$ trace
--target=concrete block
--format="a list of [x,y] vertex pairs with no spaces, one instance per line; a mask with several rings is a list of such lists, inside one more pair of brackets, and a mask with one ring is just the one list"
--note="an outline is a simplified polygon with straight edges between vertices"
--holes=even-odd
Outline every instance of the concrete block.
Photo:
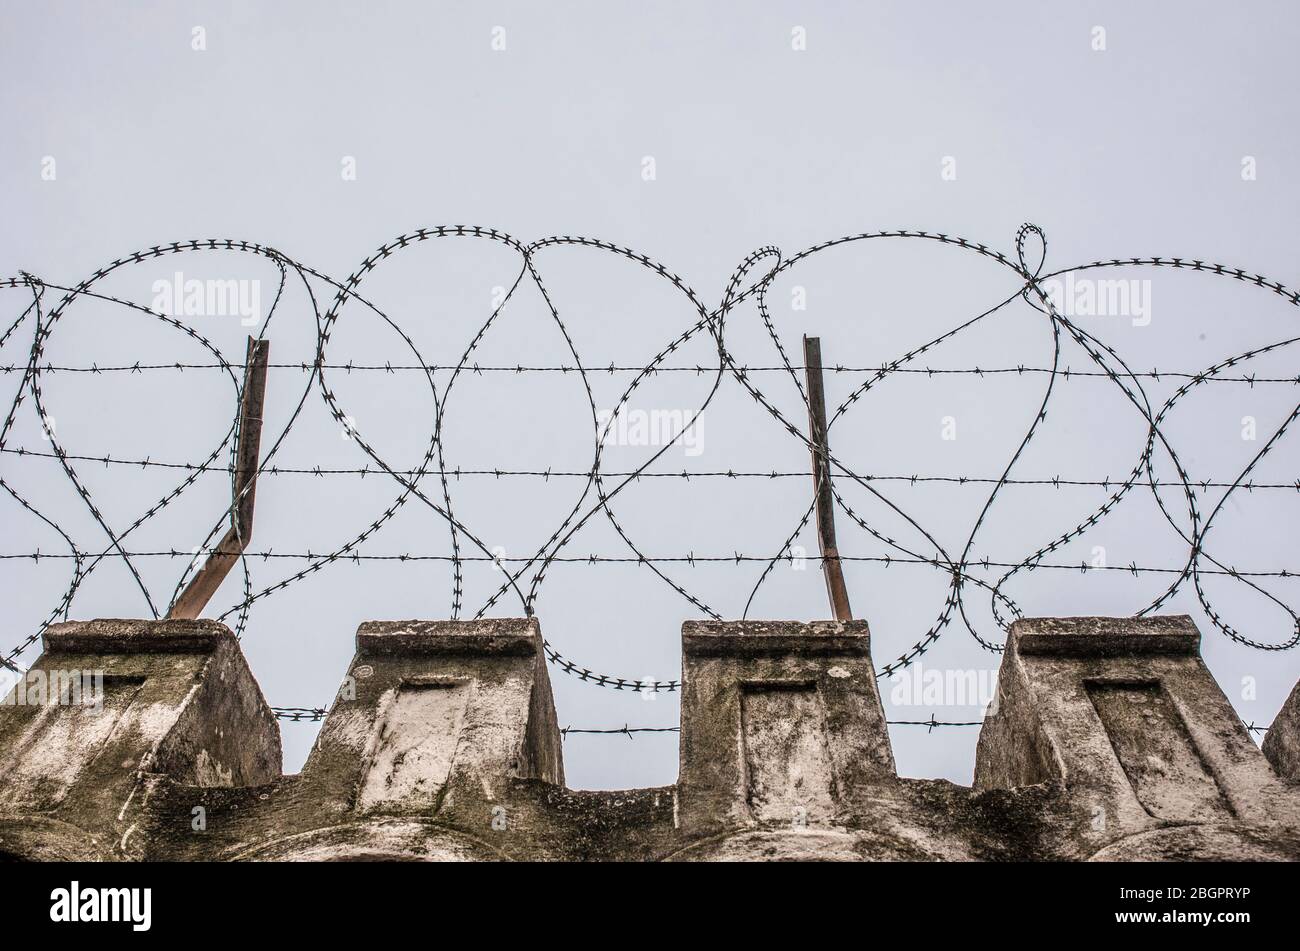
[[532,778],[563,785],[562,749],[537,619],[489,619],[469,622],[424,621],[366,622],[357,631],[357,654],[304,770],[304,778],[347,793],[360,813],[423,811],[477,807],[491,801],[510,778]]
[[1262,747],[1263,753],[1279,776],[1300,782],[1300,682],[1291,693],[1266,734]]
[[688,622],[683,625],[683,687],[679,785],[680,823],[693,833],[759,824],[804,828],[842,821],[872,784],[894,780],[894,764],[871,659],[868,625],[863,621],[845,622]]
[[[0,759],[7,779],[0,787],[0,851],[18,855],[63,850],[57,841],[72,828],[88,831],[104,857],[131,854],[130,836],[153,786],[160,779],[197,788],[261,784],[280,776],[281,758],[279,728],[228,627],[210,620],[96,620],[55,624],[44,633],[45,652],[0,706]],[[24,824],[9,817],[37,815],[47,819],[45,827],[30,826],[31,835],[15,830]]]
[[[1199,634],[1189,617],[1136,618],[1027,618],[1013,624],[1001,670],[996,713],[986,719],[978,742],[975,789],[1006,789],[1041,783],[1060,784],[1072,805],[1079,848],[1102,857],[1149,858],[1187,856],[1281,857],[1289,848],[1275,849],[1253,836],[1251,829],[1295,827],[1300,802],[1274,775],[1199,656]],[[1185,831],[1190,824],[1201,828],[1195,837]]]

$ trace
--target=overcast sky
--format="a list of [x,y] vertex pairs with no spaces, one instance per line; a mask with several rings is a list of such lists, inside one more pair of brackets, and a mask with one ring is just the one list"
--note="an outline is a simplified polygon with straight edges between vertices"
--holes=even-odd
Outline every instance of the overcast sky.
[[[824,240],[877,229],[919,229],[961,236],[1013,256],[1016,228],[1032,220],[1048,234],[1046,272],[1113,257],[1161,256],[1222,262],[1296,286],[1300,189],[1295,101],[1300,15],[1292,3],[356,3],[12,3],[0,39],[0,187],[5,209],[0,271],[73,286],[113,259],[172,240],[215,237],[257,242],[341,281],[397,235],[445,224],[483,224],[527,243],[552,235],[589,235],[635,249],[680,276],[711,310],[748,253],[774,245],[787,257]],[[919,239],[871,239],[821,252],[780,274],[767,294],[774,328],[797,365],[802,334],[819,335],[828,366],[879,367],[1017,293],[1016,274],[989,258]],[[534,261],[569,341],[527,280],[472,354],[480,366],[571,366],[570,341],[587,367],[643,366],[699,317],[685,294],[639,264],[594,248],[548,247]],[[891,375],[831,427],[832,451],[857,474],[997,478],[1039,408],[1045,375]],[[445,561],[336,563],[254,604],[242,645],[270,703],[326,706],[346,670],[357,624],[368,619],[449,617],[453,574]],[[450,238],[397,251],[366,275],[360,289],[411,341],[355,302],[342,309],[326,358],[335,363],[455,363],[521,269],[519,254],[499,242]],[[235,404],[233,381],[219,369],[43,374],[42,402],[67,453],[173,463],[202,462],[226,437]],[[1126,313],[1072,317],[1136,369],[1193,372],[1294,335],[1296,308],[1262,288],[1182,270],[1130,268],[1090,275],[1136,282]],[[643,565],[563,563],[549,570],[535,609],[553,646],[583,666],[632,678],[677,679],[681,622],[702,612]],[[577,374],[484,372],[459,378],[446,404],[444,452],[448,469],[581,472],[592,466],[592,406]],[[644,478],[614,499],[619,525],[646,556],[776,555],[810,502],[809,479]],[[1112,381],[1058,380],[1046,421],[1011,474],[1019,479],[1123,480],[1147,441],[1148,425]],[[1294,384],[1218,382],[1197,387],[1172,410],[1163,432],[1194,480],[1231,483],[1296,406]],[[259,481],[254,551],[319,555],[356,539],[402,492],[390,478],[273,474]],[[691,438],[670,447],[649,472],[806,472],[809,455],[733,378],[724,378]],[[581,477],[464,476],[449,486],[458,520],[506,558],[535,553],[579,500]],[[214,362],[203,344],[138,310],[82,299],[61,315],[45,350],[62,367]],[[417,467],[429,443],[435,412],[423,373],[331,370],[326,380],[361,437],[395,469]],[[871,622],[877,666],[899,657],[936,622],[947,594],[947,573],[927,566],[850,562],[845,571],[855,613]],[[991,506],[970,556],[1016,564],[1085,518],[1107,498],[1103,487],[1008,486]],[[305,403],[274,459],[283,469],[374,467],[300,368],[270,371],[264,450]],[[1247,649],[1212,627],[1188,582],[1162,612],[1194,615],[1207,662],[1245,720],[1268,724],[1300,674],[1300,655]],[[1238,491],[1216,516],[1206,549],[1241,571],[1295,571],[1296,490]],[[1045,569],[1015,576],[1004,590],[1025,614],[1130,614],[1153,602],[1173,576]],[[262,326],[280,275],[265,257],[205,251],[119,267],[94,290],[150,308],[179,279],[250,281]],[[1046,560],[1182,568],[1188,547],[1140,487],[1111,516]],[[49,451],[30,395],[5,441],[2,478],[91,552],[107,542],[55,461],[10,450]],[[1044,316],[1018,300],[909,365],[939,368],[1050,367],[1053,337]],[[614,789],[674,782],[678,737],[570,736],[564,750],[570,786]],[[562,726],[676,726],[677,698],[604,690],[551,669]],[[957,558],[990,486],[898,481],[875,486]],[[228,479],[210,472],[128,537],[128,551],[191,551],[228,505]],[[109,523],[120,532],[186,476],[184,469],[73,463]],[[56,607],[72,571],[68,560],[0,562],[7,652]],[[310,363],[331,287],[291,273],[267,330],[273,364]],[[892,728],[900,773],[970,782],[977,729]],[[749,617],[813,619],[829,615],[819,565],[778,564],[754,598]],[[1209,577],[1204,588],[1225,621],[1254,641],[1284,644],[1295,632],[1288,612],[1235,580]],[[741,616],[762,563],[666,564],[673,580],[725,618]],[[447,523],[414,500],[357,549],[364,555],[449,555]],[[119,557],[98,565],[72,603],[71,617],[148,616],[147,602]],[[698,410],[717,374],[663,373],[637,389],[628,408],[649,420]],[[3,553],[67,553],[59,535],[8,496],[0,498]],[[922,659],[923,669],[994,672],[999,662],[956,620]],[[751,299],[727,317],[727,346],[741,365],[781,363]],[[846,502],[873,527],[930,557],[935,549],[859,486],[839,480]],[[880,681],[890,719],[979,719],[979,703],[906,702],[904,684]],[[236,312],[178,316],[234,363],[250,330]],[[601,514],[573,537],[566,556],[633,554]],[[156,606],[164,610],[188,558],[135,559]],[[5,406],[13,399],[34,331],[30,317],[0,347]],[[1252,473],[1255,482],[1294,485],[1300,454],[1289,432]],[[790,376],[758,371],[750,378],[791,422],[807,425]],[[1224,375],[1296,378],[1295,349],[1283,346]],[[503,578],[482,562],[465,566],[464,609],[472,616]],[[898,555],[839,513],[843,555]],[[665,365],[717,367],[713,340],[697,332]],[[610,441],[602,465],[628,472],[661,448]],[[633,376],[619,371],[590,378],[596,409],[612,409]],[[300,768],[317,726],[283,724],[286,770]],[[251,563],[253,590],[272,586],[307,562],[269,558]],[[967,590],[968,616],[982,638],[1002,642],[985,593]],[[870,374],[830,372],[825,383],[832,411]],[[5,329],[32,303],[26,289],[0,290]],[[1258,581],[1286,605],[1299,601],[1295,578]],[[1061,366],[1096,370],[1079,345],[1063,340]],[[242,598],[233,574],[208,610],[219,615]],[[1158,408],[1184,380],[1141,380]],[[1161,495],[1179,525],[1187,525],[1186,501],[1175,488]],[[1202,516],[1216,509],[1222,490],[1197,493]],[[504,598],[489,613],[517,616],[520,601]],[[1174,478],[1168,455],[1157,453],[1157,475]],[[814,532],[795,541],[815,555]]]

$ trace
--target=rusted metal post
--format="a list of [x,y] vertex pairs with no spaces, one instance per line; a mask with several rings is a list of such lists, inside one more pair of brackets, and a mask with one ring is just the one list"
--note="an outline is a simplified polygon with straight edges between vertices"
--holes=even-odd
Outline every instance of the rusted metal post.
[[813,445],[812,456],[814,483],[816,498],[816,518],[823,571],[834,617],[840,621],[852,620],[852,613],[836,542],[827,432],[827,426],[820,343],[819,338],[804,336],[804,356],[807,392],[809,407],[809,425],[810,439]]
[[248,341],[237,444],[232,505],[232,525],[172,607],[168,615],[172,618],[197,618],[238,560],[252,536],[256,481],[259,462],[266,375],[269,355],[269,341],[250,337]]

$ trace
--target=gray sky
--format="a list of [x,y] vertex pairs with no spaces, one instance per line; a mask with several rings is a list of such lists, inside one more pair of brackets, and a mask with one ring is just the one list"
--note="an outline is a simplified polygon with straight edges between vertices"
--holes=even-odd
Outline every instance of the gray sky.
[[[596,236],[662,261],[715,308],[733,270],[751,250],[775,244],[788,256],[826,239],[876,229],[920,229],[962,236],[1010,254],[1022,221],[1045,228],[1049,272],[1101,258],[1159,255],[1222,262],[1295,286],[1300,192],[1294,100],[1300,16],[1290,3],[1019,3],[312,4],[12,4],[0,42],[4,275],[24,270],[67,286],[133,250],[186,238],[254,240],[342,281],[377,247],[417,228],[462,223],[495,227],[525,242],[560,234]],[[1012,271],[967,252],[916,240],[871,240],[825,251],[779,276],[768,294],[774,326],[791,356],[804,333],[820,335],[828,365],[881,366],[1016,292]],[[857,473],[996,477],[1043,399],[1044,376],[890,376],[832,427],[833,451]],[[243,646],[271,704],[326,705],[345,670],[357,624],[366,619],[448,616],[452,574],[444,562],[336,564],[254,605]],[[43,399],[67,453],[197,463],[221,442],[234,409],[233,387],[219,370],[43,375]],[[1148,282],[1149,324],[1126,315],[1077,319],[1136,368],[1191,372],[1292,335],[1296,308],[1262,289],[1186,271],[1129,268],[1100,276]],[[677,678],[680,622],[700,613],[643,566],[565,564],[549,571],[536,606],[546,636],[581,665],[634,678]],[[591,411],[576,375],[483,373],[457,382],[447,409],[445,448],[450,468],[581,471],[591,466]],[[620,522],[646,555],[776,554],[809,501],[806,480],[644,479],[614,501]],[[535,262],[586,366],[642,366],[696,318],[684,296],[640,266],[594,249],[540,250]],[[428,363],[454,363],[519,270],[519,257],[497,243],[446,239],[395,253],[360,288],[407,332]],[[1012,474],[1019,478],[1123,479],[1146,441],[1146,424],[1110,381],[1059,381],[1046,423]],[[391,479],[281,474],[259,481],[255,551],[321,553],[358,535],[401,491]],[[1296,405],[1295,385],[1216,383],[1195,388],[1164,428],[1194,480],[1232,481]],[[808,452],[728,378],[701,419],[697,456],[676,445],[650,471],[803,471]],[[533,553],[577,501],[580,478],[466,477],[451,486],[458,518],[508,557]],[[60,318],[46,351],[56,366],[212,361],[194,340],[122,306],[82,300]],[[418,373],[331,372],[327,381],[365,439],[397,469],[419,464],[434,419],[427,381]],[[871,622],[878,666],[902,654],[936,620],[947,590],[941,570],[857,563],[846,568],[855,611]],[[974,556],[1016,563],[1087,516],[1107,495],[1100,487],[1008,487],[973,545]],[[1297,654],[1251,651],[1212,629],[1188,584],[1164,611],[1190,611],[1203,632],[1205,658],[1245,720],[1269,723],[1300,673]],[[1241,570],[1295,570],[1296,491],[1237,492],[1216,518],[1208,548]],[[1130,613],[1153,601],[1165,577],[1039,570],[1005,588],[1025,614]],[[1146,492],[1136,489],[1113,516],[1050,559],[1090,562],[1101,545],[1107,564],[1181,567],[1188,551]],[[943,368],[1049,366],[1053,341],[1045,318],[1019,302],[916,361]],[[571,786],[627,788],[675,781],[677,737],[569,737],[564,752]],[[119,269],[96,289],[147,306],[172,277],[260,281],[263,317],[279,273],[263,258],[208,253],[171,256]],[[535,287],[522,288],[473,354],[484,367],[573,363]],[[581,727],[677,725],[677,701],[599,689],[552,670],[561,723]],[[879,488],[956,556],[987,496],[988,486],[895,483]],[[228,482],[209,473],[129,538],[131,551],[193,549],[228,502]],[[3,478],[90,551],[104,540],[54,460],[3,456]],[[283,467],[358,467],[370,463],[313,389],[275,460]],[[78,471],[115,528],[128,525],[183,477],[183,470],[80,464]],[[48,615],[69,580],[68,561],[0,565],[9,650]],[[977,729],[893,728],[900,773],[970,781]],[[344,308],[326,357],[332,362],[411,363],[404,341],[356,304]],[[1277,644],[1294,633],[1289,615],[1239,583],[1212,577],[1205,586],[1220,614],[1248,638]],[[812,619],[828,614],[820,570],[777,566],[749,616]],[[724,617],[739,617],[762,565],[727,563],[665,569]],[[449,554],[445,522],[414,502],[364,544],[362,554]],[[312,361],[316,334],[307,292],[292,275],[268,330],[275,364]],[[119,561],[99,565],[73,603],[73,618],[146,615],[145,600]],[[638,388],[632,409],[694,411],[713,377],[674,372]],[[66,551],[56,534],[7,497],[0,500],[4,553]],[[994,670],[998,664],[957,621],[922,659],[925,670]],[[751,302],[727,318],[727,345],[739,363],[768,367],[780,361]],[[285,427],[309,380],[299,369],[271,372],[264,447]],[[881,686],[890,719],[979,719],[973,704],[895,703],[888,679]],[[233,361],[248,331],[234,315],[183,318]],[[1289,433],[1252,474],[1258,482],[1295,483],[1300,455]],[[630,554],[606,520],[596,517],[564,553]],[[920,543],[861,489],[840,480],[847,502],[888,535]],[[185,562],[155,557],[137,562],[161,610]],[[753,379],[790,420],[804,421],[791,379],[769,372]],[[466,566],[466,607],[476,611],[502,578],[482,563]],[[48,449],[29,397],[5,446]],[[841,552],[881,556],[887,549],[840,514]],[[1282,347],[1239,370],[1294,379],[1294,349]],[[299,768],[316,728],[285,723],[286,769]],[[631,376],[598,374],[591,380],[598,408],[612,408]],[[0,350],[0,366],[24,365],[33,330],[29,319]],[[276,583],[303,563],[275,559],[252,565],[255,591]],[[717,364],[709,339],[698,333],[668,364]],[[625,472],[658,447],[609,447],[605,468]],[[826,383],[833,409],[867,376],[832,372]],[[985,596],[967,599],[976,629],[1000,642]],[[1,291],[5,327],[31,302],[24,290]],[[1181,380],[1142,381],[1158,406]],[[233,576],[211,606],[223,612],[241,597]],[[1295,579],[1260,582],[1294,606]],[[1061,364],[1096,369],[1069,340]],[[0,374],[7,407],[21,374]],[[1164,500],[1185,521],[1179,492],[1166,489]],[[311,282],[323,310],[333,293]]]

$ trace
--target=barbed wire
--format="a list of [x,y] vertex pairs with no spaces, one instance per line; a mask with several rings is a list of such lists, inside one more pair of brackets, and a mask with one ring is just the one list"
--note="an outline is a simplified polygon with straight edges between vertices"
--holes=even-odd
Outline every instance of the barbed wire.
[[[268,338],[290,284],[303,290],[315,328],[315,360],[270,366],[307,377],[287,420],[260,459],[259,477],[292,475],[391,479],[396,495],[362,531],[323,552],[244,552],[239,559],[243,594],[217,617],[243,635],[254,606],[328,566],[373,561],[443,561],[453,566],[446,616],[482,618],[508,597],[529,617],[552,565],[617,563],[644,566],[703,617],[723,617],[675,573],[677,565],[762,563],[742,618],[777,564],[817,556],[796,554],[794,544],[813,516],[814,506],[790,514],[791,529],[781,547],[769,553],[653,556],[641,550],[614,507],[629,487],[647,479],[810,479],[809,471],[651,471],[681,434],[634,468],[611,469],[604,461],[611,430],[641,385],[662,374],[686,374],[712,381],[707,394],[681,430],[686,433],[705,414],[724,384],[739,386],[796,446],[813,452],[805,420],[791,420],[754,378],[787,377],[807,410],[801,365],[790,360],[770,315],[766,298],[775,280],[829,249],[873,241],[935,243],[988,262],[1009,278],[1005,298],[891,361],[874,366],[827,365],[826,372],[866,376],[828,418],[832,427],[891,376],[1038,377],[1044,382],[1035,414],[1000,474],[870,474],[857,471],[832,450],[827,454],[835,509],[887,550],[885,555],[840,555],[840,561],[925,566],[942,572],[948,587],[937,615],[899,656],[876,672],[883,678],[911,665],[957,620],[987,651],[1003,650],[998,638],[1022,612],[1007,591],[1013,578],[1036,570],[1107,571],[1165,578],[1156,594],[1136,606],[1135,617],[1156,612],[1189,587],[1214,628],[1237,644],[1263,651],[1288,651],[1300,643],[1300,615],[1259,580],[1295,577],[1295,571],[1267,567],[1237,568],[1209,549],[1211,531],[1229,499],[1241,491],[1299,491],[1300,481],[1257,480],[1253,472],[1300,415],[1298,404],[1238,473],[1194,479],[1164,424],[1190,392],[1209,384],[1296,386],[1300,377],[1247,372],[1251,361],[1282,351],[1300,339],[1294,336],[1238,353],[1202,369],[1135,369],[1115,350],[1061,312],[1048,291],[1048,281],[1118,267],[1184,270],[1240,283],[1300,307],[1300,294],[1259,274],[1196,259],[1153,257],[1103,260],[1047,272],[1047,240],[1039,227],[1023,225],[1011,254],[945,233],[901,230],[860,233],[822,242],[786,258],[777,247],[759,248],[736,267],[717,306],[710,306],[674,272],[641,252],[594,238],[560,235],[526,243],[494,229],[460,225],[415,230],[384,244],[341,281],[265,245],[230,239],[189,240],[154,246],[111,261],[74,286],[63,286],[27,273],[0,281],[0,288],[25,293],[23,311],[0,334],[3,349],[26,323],[32,331],[26,359],[0,365],[0,373],[21,378],[0,432],[0,460],[56,460],[100,534],[88,544],[64,528],[65,513],[44,510],[1,475],[0,486],[24,511],[57,534],[67,551],[2,553],[0,559],[71,562],[67,587],[37,629],[4,653],[0,662],[17,671],[16,661],[55,619],[67,618],[81,586],[102,563],[124,564],[154,618],[168,611],[198,567],[195,550],[134,550],[128,539],[207,473],[235,479],[238,412],[218,445],[205,458],[180,462],[68,453],[48,419],[46,382],[59,376],[214,371],[229,381],[238,407],[244,361],[228,360],[214,343],[178,317],[98,290],[110,274],[176,255],[218,252],[256,256],[276,267],[279,283],[257,335]],[[463,378],[487,373],[575,375],[582,383],[594,428],[589,468],[462,468],[446,459],[447,400]],[[360,287],[384,262],[425,241],[486,241],[518,256],[515,276],[456,361],[429,361],[399,321],[361,293]],[[537,265],[542,254],[575,247],[634,262],[676,293],[694,316],[645,364],[586,365]],[[1117,390],[1148,435],[1130,471],[1121,478],[1027,477],[1015,471],[1044,422],[1058,386],[1077,379],[1104,383]],[[584,483],[578,499],[530,555],[500,557],[458,516],[451,485],[467,478],[573,479]],[[68,310],[84,299],[124,308],[176,331],[209,354],[206,360],[73,366],[46,357],[51,338]],[[421,373],[433,407],[433,431],[415,468],[393,467],[357,428],[329,382],[338,375]],[[976,555],[989,514],[1008,489],[1021,486],[1084,487],[1106,491],[1107,499],[1051,541],[1008,559]],[[1187,553],[1178,564],[1162,566],[1067,564],[1049,558],[1112,515],[1138,488],[1148,490],[1163,523]],[[935,367],[919,361],[1020,301],[1036,311],[1052,341],[1051,358],[1036,365]],[[481,365],[474,352],[521,288],[537,291],[568,352],[564,363]],[[883,492],[888,486],[931,484],[985,486],[986,499],[960,550],[948,551],[911,511]],[[85,465],[179,470],[185,477],[128,525],[112,526],[81,475]],[[363,467],[292,465],[278,456],[313,393],[369,460]],[[332,334],[344,310],[361,307],[396,333],[410,358],[386,363],[330,360]],[[1231,579],[1287,616],[1289,632],[1270,641],[1246,637],[1215,607],[1202,581],[1211,577]],[[451,552],[375,554],[360,550],[408,504],[423,506],[443,520]],[[780,363],[740,363],[727,347],[727,321],[748,304],[755,308]],[[588,682],[620,690],[676,690],[679,681],[634,679],[594,671],[561,654],[548,639],[545,656],[563,671]],[[168,602],[155,597],[135,563],[146,558],[189,558]],[[598,518],[608,523],[628,554],[574,555],[571,550],[578,532]],[[463,568],[487,561],[502,573],[493,594],[466,612]],[[597,375],[631,374],[607,421],[600,421],[590,380]],[[10,445],[27,397],[41,424],[48,451]],[[906,538],[885,533],[880,519],[845,499],[849,488],[863,491],[870,505],[905,524]],[[253,565],[290,559],[307,564],[270,583],[254,582]],[[670,362],[696,339],[716,350],[716,364]],[[987,596],[994,627],[976,623],[967,608],[972,590]],[[196,550],[202,554],[235,518],[236,498]],[[276,707],[285,719],[318,719],[325,707]],[[1161,402],[1145,384],[1166,380],[1178,386]],[[1070,366],[1067,346],[1086,358],[1087,368]],[[900,722],[933,728],[950,724],[934,718]],[[1177,490],[1183,501],[1176,511],[1162,489]]]
[[[770,563],[774,556],[734,552],[726,555],[688,554],[672,556],[567,555],[550,559],[552,564],[687,564],[719,564]],[[352,552],[347,555],[326,559],[352,564],[371,561],[386,562],[424,562],[510,564],[525,564],[532,560],[528,556],[427,554],[415,553],[364,554]],[[1181,574],[1182,566],[1154,566],[1094,564],[1085,560],[1077,563],[1038,563],[1028,570],[1061,570],[1075,572],[1108,571],[1132,574]],[[841,553],[832,557],[835,561],[853,563],[941,566],[941,562],[926,558],[884,555],[862,556]],[[1243,570],[1229,567],[1203,570],[1206,576],[1292,578],[1300,577],[1300,573],[1284,569],[1262,570]],[[185,552],[173,550],[107,552],[104,558],[183,558],[193,560],[211,553],[203,550]],[[310,552],[279,552],[267,551],[244,551],[243,558],[267,560],[277,559],[316,561],[321,555]],[[76,560],[77,555],[66,553],[44,553],[38,552],[0,553],[0,560]],[[1019,566],[1019,562],[994,560],[987,557],[973,557],[965,563],[966,570],[1012,568]],[[809,562],[824,562],[832,558],[815,553],[791,554],[776,556],[776,561],[794,565]]]
[[[621,727],[593,728],[564,727],[559,730],[562,740],[572,734],[589,735],[623,735],[630,739],[636,734],[681,733],[681,726],[645,727],[633,727],[625,724]],[[982,727],[984,719],[965,721],[939,721],[934,713],[929,718],[922,720],[886,720],[887,725],[926,727],[926,732],[931,733],[934,729],[944,727]],[[324,708],[298,708],[279,707],[272,708],[278,719],[293,722],[318,722],[328,716],[329,710]],[[1261,735],[1269,731],[1269,727],[1258,726],[1253,721],[1242,725],[1252,734]]]
[[[979,377],[1000,375],[1053,374],[1066,381],[1073,379],[1109,379],[1105,372],[1045,367],[956,367],[948,368],[922,367],[825,365],[822,372],[841,374],[878,373],[884,375],[971,375]],[[137,364],[74,366],[45,364],[38,369],[43,373],[86,373],[94,375],[119,372],[142,373],[147,371],[224,370],[245,370],[245,364],[236,362]],[[267,363],[267,370],[282,369],[313,373],[317,368],[350,372],[455,372],[456,366],[432,364],[320,364],[301,362],[297,363]],[[648,369],[643,366],[611,365],[604,366],[548,365],[481,366],[475,363],[467,368],[471,374],[498,373],[512,374],[535,373],[639,373]],[[1300,375],[1294,377],[1222,376],[1207,379],[1197,372],[1152,369],[1145,371],[1133,371],[1132,376],[1158,382],[1167,379],[1183,379],[1208,383],[1282,384],[1300,385]],[[700,377],[717,369],[697,364],[693,366],[659,366],[650,370],[651,376],[663,373],[692,373]],[[771,372],[806,372],[806,366],[793,364],[788,367],[736,365],[736,372],[747,374]],[[24,372],[25,366],[0,365],[0,373]]]
[[[1110,489],[1119,485],[1121,481],[1109,478],[1087,480],[1069,478],[1058,475],[1028,479],[1000,479],[992,477],[907,474],[864,474],[859,477],[865,481],[903,482],[915,485],[931,483],[1016,486],[1087,487]],[[607,471],[606,477],[629,477],[635,479],[767,479],[796,478],[805,480],[815,477],[812,471],[781,471],[689,470],[665,472],[632,471]],[[64,458],[75,461],[93,462],[107,467],[115,465],[133,468],[173,468],[232,476],[236,467],[175,462],[163,462],[150,459],[115,459],[108,455],[95,456],[64,453]],[[458,468],[448,469],[447,475],[456,480],[473,477],[510,478],[589,478],[590,472],[574,470],[516,470],[496,468]],[[315,466],[309,468],[272,466],[261,471],[260,475],[359,476],[382,474],[382,469],[367,467],[334,468]],[[1190,484],[1193,489],[1204,491],[1217,488],[1243,489],[1247,491],[1277,489],[1300,491],[1300,478],[1290,483],[1231,482],[1202,479]],[[15,447],[4,449],[0,452],[46,459],[60,459],[57,453]],[[1183,482],[1158,480],[1151,484],[1156,488],[1180,488]],[[394,470],[404,476],[416,476],[419,470]]]
[[[652,734],[681,733],[681,726],[633,727],[626,724],[620,727],[598,728],[563,727],[558,731],[563,739],[572,734],[591,735],[622,735],[631,738],[636,734]],[[292,722],[319,722],[329,714],[328,708],[302,708],[278,707],[272,708],[278,719]],[[927,727],[927,733],[938,727],[962,727],[981,726],[984,720],[962,721],[940,721],[933,713],[927,720],[886,720],[887,725],[918,726]],[[1253,732],[1264,732],[1266,728],[1261,728],[1251,724],[1248,728]]]
[[[563,739],[571,734],[622,735],[632,738],[634,734],[655,733],[681,733],[680,726],[662,727],[631,727],[626,724],[622,727],[608,728],[578,728],[567,726],[559,730]],[[930,732],[939,727],[962,727],[983,726],[983,720],[963,721],[940,721],[932,713],[929,718],[924,720],[886,720],[887,725],[912,726],[924,726]],[[1251,732],[1263,730],[1251,724]]]

